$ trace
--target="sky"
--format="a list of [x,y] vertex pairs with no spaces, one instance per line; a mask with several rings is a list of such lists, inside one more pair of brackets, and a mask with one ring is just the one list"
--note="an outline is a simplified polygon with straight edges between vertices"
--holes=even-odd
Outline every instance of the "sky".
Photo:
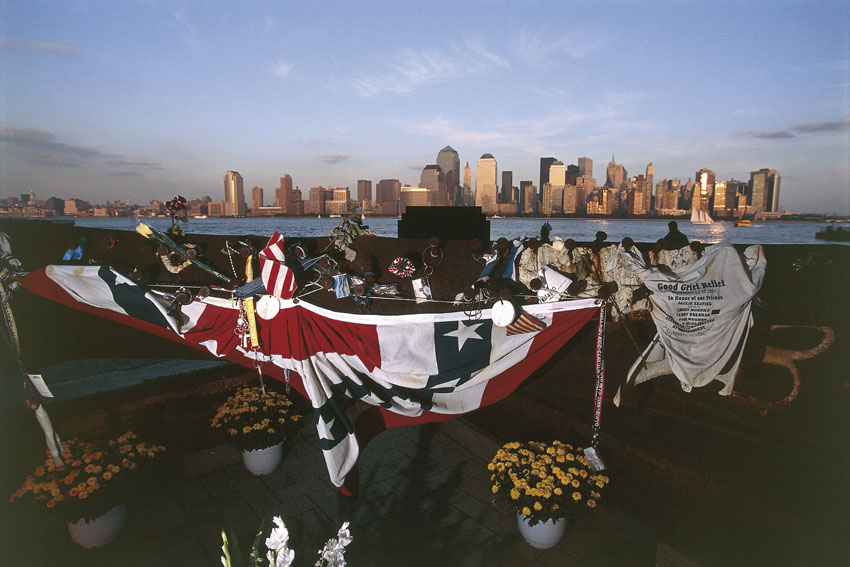
[[357,179],[398,178],[403,184],[418,185],[422,167],[436,162],[438,150],[450,144],[473,169],[482,153],[493,154],[501,170],[512,170],[514,182],[539,179],[539,158],[549,155],[572,165],[582,156],[593,158],[594,176],[601,185],[611,156],[634,177],[654,164],[655,180],[692,178],[701,167],[715,171],[718,180],[748,180],[750,172],[769,167],[781,174],[780,209],[850,215],[850,2],[842,1],[538,1],[447,2],[321,1],[76,1],[0,0],[0,198],[34,191],[38,197],[82,198],[92,202],[168,200],[176,195],[222,199],[225,171],[240,171],[249,200],[251,186],[263,187],[269,205],[281,176],[289,174],[306,195],[311,186],[348,186],[356,194]]

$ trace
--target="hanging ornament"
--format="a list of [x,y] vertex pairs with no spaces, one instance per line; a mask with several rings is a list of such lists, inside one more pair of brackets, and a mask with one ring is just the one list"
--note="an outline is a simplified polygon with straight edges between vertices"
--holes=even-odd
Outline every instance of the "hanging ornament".
[[404,256],[399,256],[392,261],[388,269],[390,273],[402,278],[411,278],[415,272],[415,268],[411,260]]

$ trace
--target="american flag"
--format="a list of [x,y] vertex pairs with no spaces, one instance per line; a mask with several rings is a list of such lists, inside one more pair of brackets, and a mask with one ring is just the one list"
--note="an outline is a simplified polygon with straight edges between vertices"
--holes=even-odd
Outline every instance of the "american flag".
[[282,299],[291,299],[297,287],[295,281],[294,273],[284,264],[285,256],[284,241],[283,237],[279,232],[275,231],[260,254],[261,277],[268,293]]
[[[504,399],[600,311],[599,300],[589,299],[524,306],[525,310],[546,328],[512,335],[492,322],[490,309],[482,310],[480,318],[471,320],[462,312],[395,315],[352,314],[333,311],[302,301],[282,300],[280,312],[269,320],[257,319],[261,350],[256,352],[243,348],[234,330],[239,316],[238,305],[228,299],[205,297],[182,307],[182,313],[169,315],[170,301],[160,293],[143,288],[106,266],[63,266],[41,268],[20,279],[27,290],[53,301],[199,349],[252,369],[259,358],[264,374],[280,380],[291,377],[291,385],[311,402],[331,482],[342,488],[347,474],[355,467],[361,446],[373,435],[386,428],[448,419]],[[345,410],[352,398],[373,406],[352,423]]]

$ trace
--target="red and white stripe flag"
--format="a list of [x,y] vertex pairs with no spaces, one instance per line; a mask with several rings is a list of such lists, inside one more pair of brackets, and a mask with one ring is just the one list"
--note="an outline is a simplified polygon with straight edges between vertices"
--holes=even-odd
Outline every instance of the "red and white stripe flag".
[[269,240],[266,247],[261,251],[260,256],[261,277],[268,293],[282,299],[291,299],[297,287],[295,280],[294,273],[284,264],[285,256],[283,236],[276,230]]
[[516,321],[515,321],[506,327],[506,336],[542,331],[547,326],[545,322],[524,311],[523,311]]

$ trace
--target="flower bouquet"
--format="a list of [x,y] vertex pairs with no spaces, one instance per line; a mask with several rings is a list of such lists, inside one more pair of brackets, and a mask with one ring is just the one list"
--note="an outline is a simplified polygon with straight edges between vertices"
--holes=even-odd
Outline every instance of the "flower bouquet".
[[265,394],[260,386],[245,385],[238,388],[218,409],[211,422],[211,429],[224,440],[233,442],[244,451],[251,451],[268,448],[283,442],[290,427],[301,419],[294,404],[285,394],[265,388]]
[[165,451],[165,447],[140,441],[134,433],[127,432],[117,438],[101,443],[71,439],[62,443],[62,453],[65,464],[64,469],[58,470],[48,452],[44,463],[36,467],[33,473],[26,478],[23,484],[10,498],[10,502],[29,502],[54,512],[67,522],[92,519],[102,515],[118,504],[122,504],[133,491],[134,480],[151,462]]
[[583,513],[597,507],[601,501],[603,488],[610,482],[608,476],[592,472],[581,448],[555,441],[550,444],[535,441],[507,443],[499,449],[487,467],[492,473],[490,478],[493,494],[507,496],[517,512],[527,517],[529,526],[542,522],[564,518],[576,519]]

